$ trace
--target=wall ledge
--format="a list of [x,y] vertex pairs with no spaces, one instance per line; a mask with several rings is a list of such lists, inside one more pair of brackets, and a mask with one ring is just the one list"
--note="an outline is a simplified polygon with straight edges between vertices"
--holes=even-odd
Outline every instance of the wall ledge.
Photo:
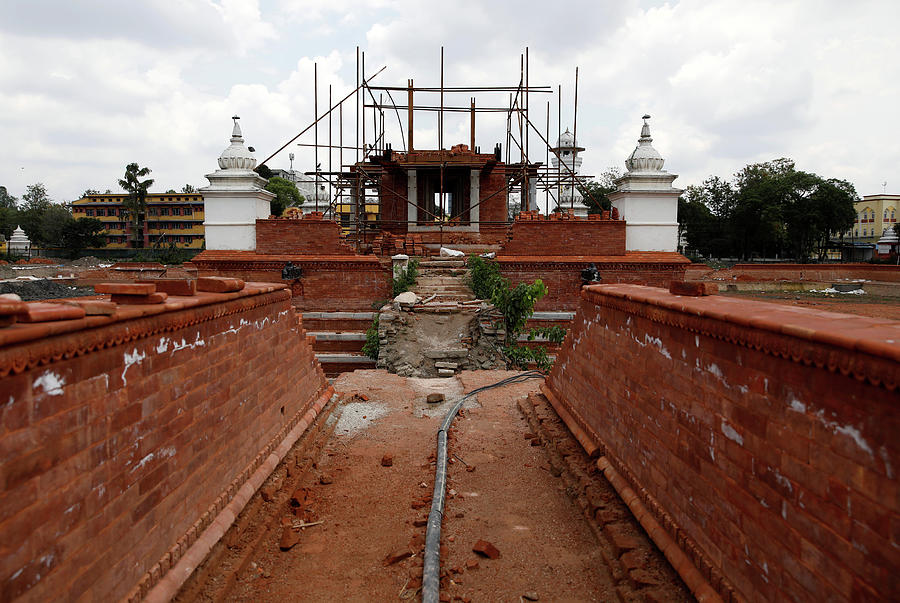
[[726,341],[798,363],[848,375],[892,391],[900,387],[900,322],[782,305],[766,302],[717,296],[703,297],[688,297],[673,295],[664,289],[637,285],[591,285],[582,289],[582,296],[585,300],[657,322]]

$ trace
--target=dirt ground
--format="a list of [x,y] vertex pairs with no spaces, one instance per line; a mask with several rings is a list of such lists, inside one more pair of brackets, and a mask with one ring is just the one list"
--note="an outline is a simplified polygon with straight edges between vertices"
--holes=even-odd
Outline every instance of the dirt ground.
[[[258,527],[254,539],[229,533],[225,562],[220,558],[201,569],[199,578],[182,591],[178,601],[380,601],[419,600],[425,527],[433,485],[436,431],[448,408],[466,392],[515,374],[507,371],[472,371],[447,379],[404,378],[377,369],[343,374],[333,384],[345,400],[333,409],[319,443],[308,450],[309,471],[288,468],[287,477],[277,477],[263,486],[272,502],[261,504],[238,524]],[[614,579],[597,532],[567,493],[567,485],[548,463],[548,449],[523,437],[531,429],[516,404],[538,390],[539,379],[484,392],[466,403],[451,432],[448,495],[442,530],[442,597],[447,600],[519,602],[526,594],[542,601],[592,601],[645,600],[622,595],[622,578]],[[501,552],[495,560],[481,556],[471,550],[478,540],[488,541]],[[675,595],[662,600],[690,600],[676,575],[669,570]],[[300,540],[286,552],[278,544],[285,531],[298,534]],[[428,393],[444,393],[444,403],[427,404]],[[292,508],[287,490],[306,502]],[[280,526],[320,522],[299,531]],[[261,536],[258,525],[274,526]],[[391,564],[389,556],[405,557]],[[385,454],[391,457],[390,466],[385,466]],[[271,493],[273,487],[286,492]]]
[[743,291],[739,292],[721,292],[720,295],[750,299],[803,307],[810,307],[821,310],[896,320],[900,320],[900,298],[865,294],[837,294],[802,292],[762,292]]

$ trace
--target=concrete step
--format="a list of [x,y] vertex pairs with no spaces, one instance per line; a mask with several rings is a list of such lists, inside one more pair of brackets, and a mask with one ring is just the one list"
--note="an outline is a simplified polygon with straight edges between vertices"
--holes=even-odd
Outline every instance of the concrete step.
[[428,260],[424,260],[419,263],[419,269],[442,268],[464,268],[466,265],[466,261],[462,259],[450,258],[439,258],[435,257]]
[[353,353],[360,353],[366,341],[366,336],[364,332],[308,332],[306,334],[315,337],[315,341],[313,345],[314,352]]
[[376,367],[375,361],[368,357],[360,354],[336,353],[326,353],[317,353],[316,356],[321,365],[327,377],[334,377],[343,372],[353,371],[359,369],[372,369]]
[[454,276],[442,274],[436,275],[424,275],[417,277],[416,282],[417,285],[466,285],[466,280],[464,276]]
[[309,332],[365,332],[371,325],[376,313],[372,312],[306,312],[302,314],[303,328]]

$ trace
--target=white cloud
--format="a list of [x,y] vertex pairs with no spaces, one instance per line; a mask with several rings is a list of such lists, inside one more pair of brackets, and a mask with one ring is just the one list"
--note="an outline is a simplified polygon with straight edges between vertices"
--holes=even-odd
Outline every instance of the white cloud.
[[[240,113],[245,135],[261,159],[313,121],[312,64],[318,61],[320,113],[325,110],[329,82],[336,100],[355,86],[355,45],[366,50],[366,72],[389,65],[375,83],[401,85],[413,77],[418,85],[437,85],[441,44],[445,47],[446,85],[517,84],[520,53],[530,46],[530,84],[563,85],[563,127],[571,127],[574,68],[580,65],[578,138],[586,148],[583,171],[596,174],[621,163],[635,145],[643,112],[651,113],[654,142],[682,187],[713,174],[727,177],[747,163],[788,156],[802,169],[853,181],[862,195],[877,192],[883,179],[900,188],[900,144],[896,140],[900,119],[893,106],[900,95],[900,42],[885,25],[897,21],[900,10],[895,2],[760,2],[687,0],[650,6],[633,0],[617,3],[576,2],[549,9],[545,3],[521,2],[514,7],[472,0],[439,4],[398,0],[280,0],[264,3],[233,0],[137,1],[126,3],[11,0],[0,6],[0,120],[7,142],[0,151],[3,184],[18,196],[27,184],[42,180],[56,199],[72,199],[86,188],[112,188],[128,161],[150,166],[160,189],[203,184],[230,132],[230,115]],[[505,115],[479,114],[478,143],[484,150],[505,139]],[[551,140],[556,138],[556,96],[531,94],[531,119],[544,133],[546,100],[552,100]],[[445,143],[468,142],[468,116],[459,113],[445,118]],[[417,146],[437,142],[434,114],[416,115]],[[299,170],[313,167],[312,150],[292,146]],[[355,133],[352,103],[345,106],[345,144],[350,145]],[[387,114],[388,140],[402,149],[396,115]],[[506,105],[507,95],[478,95],[478,105]],[[468,94],[449,96],[444,102],[468,105]],[[530,143],[535,160],[544,158],[537,136]],[[287,150],[270,165],[287,166]],[[327,135],[327,120],[320,125],[320,143]],[[421,95],[417,100],[437,103],[436,96]],[[405,104],[403,92],[393,100]]]

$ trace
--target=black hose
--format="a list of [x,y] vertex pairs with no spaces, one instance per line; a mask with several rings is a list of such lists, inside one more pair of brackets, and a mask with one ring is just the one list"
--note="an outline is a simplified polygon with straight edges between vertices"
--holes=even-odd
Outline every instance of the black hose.
[[483,391],[536,378],[542,379],[546,376],[538,371],[527,371],[502,380],[496,383],[480,387],[463,396],[446,415],[437,433],[437,452],[435,478],[432,502],[427,524],[424,559],[422,595],[423,603],[439,603],[440,587],[440,537],[445,498],[447,470],[447,434],[451,424],[460,409],[467,399]]

